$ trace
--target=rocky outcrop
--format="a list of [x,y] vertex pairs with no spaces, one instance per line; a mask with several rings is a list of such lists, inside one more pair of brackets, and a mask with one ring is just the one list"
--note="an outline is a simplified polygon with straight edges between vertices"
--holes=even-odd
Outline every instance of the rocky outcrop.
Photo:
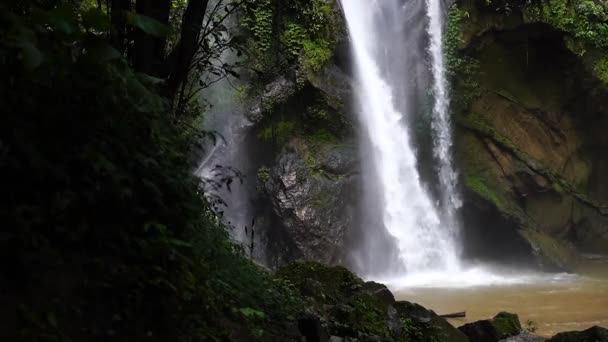
[[358,153],[350,110],[352,86],[348,71],[346,28],[338,1],[308,1],[296,6],[279,6],[280,0],[273,7],[271,40],[255,34],[250,42],[251,50],[261,53],[252,57],[259,68],[251,76],[248,98],[245,102],[248,118],[253,124],[254,145],[258,155],[257,174],[248,175],[248,179],[257,179],[256,219],[250,232],[252,256],[274,269],[296,259],[314,260],[329,263],[339,263],[343,256],[345,237],[353,225],[358,187]]
[[[608,127],[608,87],[589,61],[588,54],[608,56],[596,40],[578,35],[577,27],[561,25],[568,21],[558,17],[570,15],[582,22],[586,19],[576,3],[562,5],[577,7],[551,16],[547,14],[559,1],[548,0],[526,6],[517,2],[483,3],[475,1],[462,1],[452,13],[461,31],[460,50],[451,57],[456,80],[454,86],[455,103],[459,104],[456,115],[456,159],[462,174],[466,197],[464,213],[470,245],[466,250],[475,257],[494,253],[520,260],[532,261],[546,268],[576,270],[582,253],[605,253],[608,249],[608,179],[601,176],[606,168],[606,158],[600,152],[608,147],[604,132]],[[573,45],[589,46],[589,53],[573,51]],[[590,23],[589,30],[596,28]]]
[[258,124],[264,119],[264,115],[272,112],[274,108],[287,102],[291,96],[293,96],[296,90],[295,82],[283,76],[278,77],[278,78],[266,85],[263,92],[250,100],[250,105],[247,114],[248,119],[254,124]]
[[269,179],[265,184],[265,193],[271,201],[275,214],[279,217],[287,235],[294,243],[300,256],[306,259],[330,263],[338,261],[346,232],[353,224],[357,183],[356,165],[358,160],[356,147],[353,142],[333,143],[324,143],[314,147],[302,139],[293,139],[278,156],[275,164],[271,170]]
[[328,266],[311,262],[297,262],[277,271],[277,277],[290,282],[297,294],[305,299],[306,312],[299,320],[301,329],[304,328],[307,336],[311,336],[315,341],[399,341],[422,342],[434,341],[467,342],[466,336],[433,312],[417,304],[395,300],[392,294],[384,285],[372,282],[365,282],[343,267],[337,266]]

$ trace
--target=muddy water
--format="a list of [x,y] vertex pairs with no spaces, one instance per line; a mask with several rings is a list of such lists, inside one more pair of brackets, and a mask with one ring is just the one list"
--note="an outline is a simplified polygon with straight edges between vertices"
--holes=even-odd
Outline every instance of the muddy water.
[[454,326],[459,326],[476,320],[490,318],[500,311],[506,311],[518,313],[524,329],[527,321],[533,321],[532,326],[536,328],[536,335],[551,336],[559,332],[573,330],[583,330],[594,325],[608,327],[608,272],[602,275],[584,276],[563,275],[538,277],[534,283],[503,285],[479,286],[459,288],[421,287],[395,290],[397,299],[416,302],[441,314],[466,311],[466,318],[449,319]]

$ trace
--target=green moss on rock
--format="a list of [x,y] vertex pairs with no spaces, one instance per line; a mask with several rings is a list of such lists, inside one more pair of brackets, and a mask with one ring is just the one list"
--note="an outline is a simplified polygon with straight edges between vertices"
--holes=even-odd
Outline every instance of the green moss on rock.
[[326,304],[337,304],[345,301],[346,298],[363,287],[364,282],[343,266],[329,266],[314,262],[295,262],[277,271],[276,275],[277,277],[288,281],[304,296],[316,303],[322,302]]
[[278,271],[275,276],[287,283],[304,298],[308,311],[318,315],[328,335],[356,339],[362,341],[397,341],[420,342],[439,342],[443,341],[466,342],[466,337],[446,321],[420,305],[407,302],[395,302],[393,295],[384,285],[372,282],[365,282],[343,267],[322,265],[314,262],[296,262]]
[[521,234],[531,243],[534,251],[537,255],[537,258],[542,265],[548,268],[567,270],[573,271],[577,268],[580,261],[574,250],[563,242],[557,240],[547,235],[529,228],[520,230]]
[[505,312],[500,312],[494,317],[492,322],[500,338],[505,338],[519,334],[522,330],[518,315],[516,314]]

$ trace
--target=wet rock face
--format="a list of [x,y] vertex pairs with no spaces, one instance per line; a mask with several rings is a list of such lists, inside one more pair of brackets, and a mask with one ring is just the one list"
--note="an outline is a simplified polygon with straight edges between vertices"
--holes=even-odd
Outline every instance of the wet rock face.
[[328,263],[337,262],[341,254],[345,232],[351,227],[356,203],[357,175],[356,171],[357,157],[355,145],[322,146],[315,152],[303,141],[295,140],[279,155],[275,166],[271,170],[270,179],[266,182],[264,191],[272,203],[273,210],[284,226],[284,230],[303,258]]
[[[470,35],[466,55],[474,61],[479,72],[461,76],[477,86],[477,92],[467,107],[456,113],[455,152],[465,191],[465,227],[475,227],[481,216],[487,218],[475,233],[482,239],[474,243],[484,246],[483,236],[509,235],[522,253],[536,258],[535,264],[544,268],[576,270],[580,253],[604,253],[608,248],[608,215],[602,211],[608,204],[608,182],[606,177],[597,177],[606,167],[606,157],[596,151],[608,149],[608,141],[603,133],[608,129],[607,87],[590,73],[583,59],[568,49],[563,32],[549,25],[528,24],[514,20],[505,26],[497,22],[501,15],[484,13],[472,8],[473,17],[467,30]],[[512,231],[487,234],[483,232],[498,229]],[[490,253],[495,242],[486,240]],[[480,258],[488,257],[486,252],[471,257]],[[492,24],[475,26],[484,20]],[[477,246],[465,246],[465,250],[472,250]],[[487,31],[487,27],[495,25],[495,30]],[[463,95],[454,91],[455,98]],[[497,219],[490,220],[490,214]]]
[[247,115],[248,119],[255,124],[261,122],[266,114],[272,111],[274,107],[282,104],[288,101],[291,96],[295,93],[296,87],[296,83],[284,76],[281,76],[276,79],[267,85],[262,93],[252,99]]

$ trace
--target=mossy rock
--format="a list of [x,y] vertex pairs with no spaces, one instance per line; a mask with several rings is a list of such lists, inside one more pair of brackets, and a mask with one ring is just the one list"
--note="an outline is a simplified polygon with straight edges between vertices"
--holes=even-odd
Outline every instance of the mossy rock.
[[405,301],[398,301],[395,305],[398,315],[403,323],[403,327],[399,332],[399,340],[410,341],[439,342],[447,341],[448,342],[469,342],[467,336],[453,326],[443,318],[440,317],[432,311],[425,308],[418,304]]
[[546,342],[608,342],[608,329],[603,328],[601,327],[595,326],[583,331],[562,332],[551,338]]
[[470,342],[493,342],[521,334],[522,328],[517,314],[505,312],[501,312],[490,320],[482,320],[466,324],[458,328],[462,332],[467,336]]
[[500,338],[505,338],[519,334],[522,330],[518,315],[516,314],[505,312],[500,312],[494,317],[492,322]]
[[330,266],[314,262],[295,262],[277,271],[276,276],[288,281],[304,296],[310,299],[317,304],[325,304],[334,305],[345,302],[347,298],[351,296],[362,288],[364,281],[342,266]]
[[466,337],[445,320],[420,305],[403,301],[395,302],[393,295],[385,285],[373,282],[365,282],[342,266],[330,266],[312,262],[296,262],[277,271],[276,276],[292,285],[307,303],[306,312],[315,314],[319,317],[329,335],[360,341],[404,341],[435,342],[447,341],[466,342]]
[[580,262],[580,258],[572,247],[563,242],[556,239],[548,235],[530,228],[525,228],[519,231],[525,239],[530,242],[539,263],[541,263],[541,266],[547,269],[574,271]]

